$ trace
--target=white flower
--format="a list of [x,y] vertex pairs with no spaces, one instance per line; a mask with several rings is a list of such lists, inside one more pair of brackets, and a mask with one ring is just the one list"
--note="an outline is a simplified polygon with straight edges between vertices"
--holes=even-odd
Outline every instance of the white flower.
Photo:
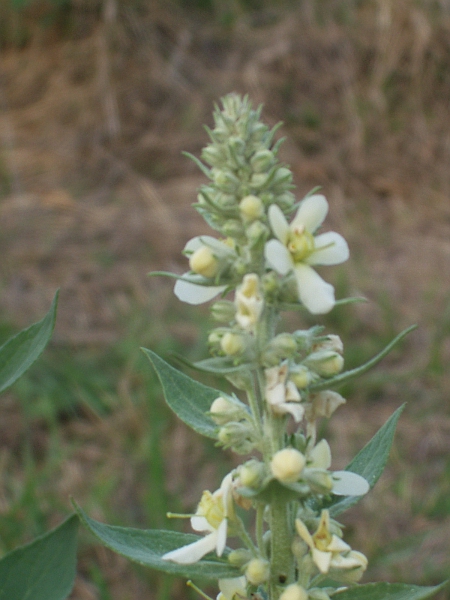
[[265,398],[271,409],[274,413],[283,414],[290,413],[293,417],[297,424],[302,420],[304,413],[304,406],[300,403],[301,397],[295,385],[291,380],[287,381],[288,371],[288,365],[285,361],[281,366],[272,367],[265,370],[266,385],[265,394]]
[[163,560],[169,560],[179,564],[192,564],[197,562],[208,553],[215,550],[218,556],[222,555],[226,544],[228,524],[228,519],[234,517],[234,511],[232,497],[232,473],[229,473],[223,480],[220,488],[212,494],[208,491],[204,492],[195,514],[191,519],[191,526],[195,531],[207,533],[205,537],[185,546],[169,552],[162,556]]
[[244,275],[243,282],[237,289],[235,294],[236,314],[236,321],[245,331],[252,331],[260,318],[264,305],[263,297],[261,293],[259,277],[253,273]]
[[221,293],[226,289],[226,285],[218,286],[213,286],[196,284],[196,281],[204,282],[205,278],[218,273],[220,260],[228,259],[234,255],[232,248],[226,243],[210,236],[200,236],[192,239],[185,245],[184,252],[190,254],[190,265],[194,273],[188,272],[183,275],[183,279],[177,280],[174,289],[175,295],[182,301],[194,305],[203,303],[212,299]]
[[335,303],[333,286],[327,283],[311,268],[316,265],[332,265],[339,264],[347,260],[349,255],[349,250],[346,242],[342,236],[334,232],[329,232],[314,236],[313,234],[323,222],[328,212],[328,203],[323,195],[314,195],[307,198],[301,203],[296,215],[289,226],[280,208],[275,204],[271,205],[268,212],[269,220],[273,232],[278,239],[269,240],[265,247],[265,256],[269,266],[282,275],[286,275],[289,271],[293,271],[296,278],[299,298],[306,308],[313,314],[328,313],[333,307]]
[[322,510],[319,526],[313,535],[310,534],[305,524],[299,519],[296,520],[296,530],[305,543],[309,546],[313,561],[322,574],[326,574],[332,569],[340,570],[357,569],[363,572],[367,566],[367,558],[361,553],[352,551],[350,546],[343,541],[340,537],[330,532],[330,520],[328,510]]

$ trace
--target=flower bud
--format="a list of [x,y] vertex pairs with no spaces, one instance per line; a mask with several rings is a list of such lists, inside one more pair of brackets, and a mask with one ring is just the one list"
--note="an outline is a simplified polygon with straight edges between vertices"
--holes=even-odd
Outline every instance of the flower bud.
[[336,352],[325,350],[320,350],[309,355],[305,361],[306,364],[316,372],[319,376],[327,378],[336,375],[342,371],[344,364],[344,360],[342,356]]
[[210,248],[206,246],[201,246],[192,254],[189,260],[189,264],[192,271],[203,276],[203,277],[210,278],[214,277],[219,272],[219,263]]
[[336,352],[342,355],[344,348],[343,343],[341,339],[338,335],[330,334],[326,336],[326,339],[319,342],[313,345],[312,349],[314,352],[326,350]]
[[245,571],[245,575],[249,583],[253,585],[259,585],[267,581],[270,575],[270,565],[268,561],[260,558],[253,558],[248,564]]
[[275,478],[282,483],[293,483],[298,480],[306,464],[306,460],[303,454],[293,448],[286,448],[277,452],[273,457],[270,464],[272,473]]
[[243,336],[230,332],[225,333],[220,341],[220,346],[222,350],[226,355],[233,356],[240,354],[244,351],[245,347],[245,342]]
[[267,149],[263,149],[256,152],[253,156],[250,161],[252,167],[255,172],[259,173],[264,172],[269,170],[272,165],[274,161],[274,157],[273,152]]
[[242,548],[241,549],[233,550],[229,553],[228,557],[228,561],[230,564],[239,568],[243,567],[247,563],[251,560],[251,554],[249,550]]
[[250,183],[251,187],[258,189],[260,189],[264,187],[267,182],[269,176],[265,173],[254,173],[251,178]]
[[311,489],[314,493],[323,494],[328,494],[332,491],[333,483],[332,475],[328,472],[324,470],[318,469],[311,469],[306,469],[304,474],[304,478],[308,483]]
[[281,333],[271,340],[262,353],[262,361],[265,366],[275,366],[281,361],[292,356],[296,352],[297,347],[295,339],[291,334],[285,333]]
[[269,228],[265,224],[258,220],[256,220],[247,227],[246,234],[247,238],[251,243],[253,247],[255,245],[263,240],[265,241],[269,236]]
[[211,310],[211,314],[214,320],[220,322],[228,322],[234,319],[235,307],[233,302],[226,300],[219,300],[212,305]]
[[216,146],[211,144],[205,147],[202,151],[201,155],[203,160],[207,163],[212,166],[216,166],[220,165],[223,161],[223,154],[220,149]]
[[264,464],[254,459],[252,459],[241,466],[239,470],[239,480],[241,485],[245,487],[252,488],[256,488],[260,485],[265,474]]
[[283,167],[279,167],[276,172],[273,178],[273,185],[279,189],[284,187],[292,182],[292,173],[289,168]]
[[220,428],[218,435],[218,441],[226,448],[230,447],[239,454],[248,454],[254,447],[254,443],[252,439],[252,429],[248,424],[239,422],[229,422]]
[[303,365],[293,365],[291,368],[289,377],[293,382],[299,390],[304,389],[311,383],[313,379],[313,375],[307,367]]
[[252,141],[256,142],[260,142],[261,141],[268,130],[268,127],[261,122],[257,121],[252,125],[251,130],[251,135]]
[[261,200],[257,196],[253,195],[249,195],[244,197],[239,204],[240,213],[244,221],[250,222],[260,218],[264,213],[264,206]]
[[238,238],[244,235],[245,230],[243,225],[240,220],[234,219],[228,219],[221,228],[223,235],[234,238]]
[[245,405],[236,400],[222,396],[220,396],[213,401],[210,410],[210,416],[217,425],[224,425],[231,421],[238,421],[247,415]]
[[277,196],[276,201],[276,202],[281,209],[282,211],[286,211],[292,208],[295,202],[295,197],[292,193],[288,192],[286,192],[282,194]]
[[308,594],[305,589],[301,586],[297,584],[291,584],[286,587],[280,596],[278,600],[308,600]]
[[236,155],[242,155],[245,151],[245,142],[240,137],[236,136],[230,136],[228,140],[228,144],[231,149],[233,150]]
[[224,192],[231,193],[236,191],[239,185],[239,180],[232,172],[223,170],[216,170],[213,174],[213,178],[216,185],[220,190]]

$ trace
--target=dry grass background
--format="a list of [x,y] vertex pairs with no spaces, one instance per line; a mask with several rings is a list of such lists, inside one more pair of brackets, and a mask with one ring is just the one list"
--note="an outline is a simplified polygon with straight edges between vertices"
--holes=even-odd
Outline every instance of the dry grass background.
[[[35,24],[44,3],[35,3],[25,20],[27,35],[22,47],[3,41],[0,57],[0,309],[3,321],[23,327],[46,312],[56,287],[62,288],[54,347],[102,354],[126,335],[139,345],[144,331],[150,345],[192,347],[198,343],[194,312],[181,312],[166,283],[145,277],[150,269],[184,269],[180,252],[188,238],[205,230],[203,223],[191,206],[202,177],[180,151],[198,153],[207,140],[201,124],[211,122],[212,104],[229,91],[248,93],[254,104],[264,103],[264,119],[272,124],[282,120],[281,134],[287,137],[280,156],[292,167],[299,196],[319,184],[331,203],[329,225],[349,239],[353,260],[341,269],[335,282],[345,293],[366,295],[371,302],[343,312],[328,322],[358,354],[375,351],[391,334],[416,321],[421,328],[361,387],[348,390],[354,396],[329,429],[338,459],[343,465],[405,399],[410,403],[401,424],[389,471],[374,491],[346,520],[354,546],[374,557],[371,576],[429,583],[449,575],[450,412],[448,408],[450,345],[450,124],[450,6],[447,1],[377,0],[262,2],[259,8],[237,2],[212,2],[208,11],[173,1],[74,1],[67,15],[49,27]],[[147,427],[141,414],[152,420],[151,408],[132,402],[136,378],[130,361],[113,386],[120,403],[102,419],[83,405],[76,417],[63,420],[59,440],[65,459],[45,490],[59,498],[55,515],[62,513],[71,493],[99,518],[121,514],[140,526],[147,526],[140,502],[155,503],[155,497],[143,498],[140,488],[154,423]],[[164,598],[169,584],[147,580],[118,558],[96,547],[83,550],[74,600]],[[164,467],[167,471],[169,493],[181,492],[187,509],[191,507],[211,473],[203,463],[202,450],[183,428],[171,422],[163,438]],[[18,454],[21,440],[31,435],[33,451],[48,452],[47,427],[38,419],[24,427],[13,390],[2,402],[1,472],[9,475],[22,464]],[[9,513],[8,490],[0,483],[0,513]],[[110,479],[114,497],[96,489]],[[140,449],[130,465],[129,448],[137,443]],[[176,583],[172,596],[185,593]]]

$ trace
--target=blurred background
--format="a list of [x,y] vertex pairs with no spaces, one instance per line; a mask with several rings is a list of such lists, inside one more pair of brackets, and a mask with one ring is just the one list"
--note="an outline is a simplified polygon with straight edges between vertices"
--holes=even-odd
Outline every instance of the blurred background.
[[[444,0],[1,0],[0,9],[0,342],[44,315],[57,288],[61,289],[57,326],[52,342],[36,365],[0,400],[0,555],[55,526],[69,512],[72,495],[92,517],[114,524],[146,528],[182,526],[166,520],[165,511],[193,511],[203,489],[215,489],[235,459],[192,435],[165,407],[156,379],[138,348],[145,345],[167,358],[175,351],[193,360],[205,357],[209,309],[185,307],[173,297],[170,281],[146,277],[149,270],[186,270],[181,251],[187,239],[209,230],[191,206],[204,177],[182,151],[198,154],[208,140],[202,124],[211,125],[213,104],[230,91],[248,94],[254,105],[264,104],[263,119],[271,125],[283,121],[279,136],[287,136],[279,156],[292,168],[299,198],[318,185],[331,203],[326,227],[344,234],[351,248],[351,261],[324,274],[336,286],[337,296],[362,295],[370,302],[337,308],[321,322],[344,339],[347,367],[354,367],[373,355],[402,329],[416,322],[420,327],[371,373],[340,390],[349,401],[323,429],[331,441],[335,469],[344,466],[401,403],[406,403],[388,468],[373,492],[343,518],[349,543],[369,556],[370,566],[365,581],[383,579],[431,585],[450,577],[450,285],[450,1]],[[79,573],[71,600],[162,600],[191,596],[183,583],[140,568],[105,550],[83,531],[80,536]],[[298,316],[290,325],[298,329],[311,324]]]

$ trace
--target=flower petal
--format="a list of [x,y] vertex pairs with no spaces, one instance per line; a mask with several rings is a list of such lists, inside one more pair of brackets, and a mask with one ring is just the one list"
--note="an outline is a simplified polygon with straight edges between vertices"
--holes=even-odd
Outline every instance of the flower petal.
[[211,532],[215,530],[208,522],[206,518],[203,516],[197,515],[195,515],[190,518],[191,526],[195,531],[200,532]]
[[295,217],[291,224],[291,229],[303,225],[308,232],[313,233],[323,222],[328,212],[328,203],[325,197],[319,194],[320,195],[313,195],[302,201]]
[[192,564],[197,562],[205,555],[215,549],[217,541],[217,531],[216,531],[200,539],[193,543],[174,550],[163,555],[161,559],[171,561],[180,564]]
[[216,540],[215,547],[217,556],[221,556],[224,550],[226,545],[227,533],[228,520],[226,518],[222,520],[216,533]]
[[331,451],[328,442],[323,438],[313,449],[310,453],[309,458],[311,461],[311,463],[307,465],[311,468],[322,469],[328,470],[331,464]]
[[316,565],[322,574],[328,573],[330,567],[332,556],[331,552],[326,552],[316,549],[318,548],[312,548],[312,554],[313,560]]
[[335,303],[334,292],[333,286],[325,282],[310,266],[303,264],[296,264],[294,270],[297,282],[299,298],[306,308],[313,314],[323,314],[329,312],[333,307]]
[[335,232],[328,232],[315,237],[315,243],[316,249],[305,262],[311,265],[332,265],[339,264],[346,261],[349,256],[349,249],[346,240],[339,234]]
[[183,280],[177,280],[174,289],[175,295],[183,302],[194,305],[201,304],[210,300],[225,290],[227,286],[207,286],[199,285]]
[[370,485],[364,477],[350,471],[337,471],[333,473],[333,484],[332,493],[336,495],[349,496],[358,496],[366,494],[370,489]]
[[278,240],[272,239],[267,242],[265,246],[265,257],[271,268],[272,268],[282,275],[286,274],[293,269],[294,265],[291,255],[285,246]]
[[237,594],[237,596],[246,597],[246,578],[242,576],[243,577],[222,579],[218,581],[219,588],[221,592],[227,600],[233,600]]
[[285,217],[278,205],[273,204],[269,206],[268,214],[269,222],[272,230],[277,238],[285,245],[287,241],[289,236],[290,229]]

